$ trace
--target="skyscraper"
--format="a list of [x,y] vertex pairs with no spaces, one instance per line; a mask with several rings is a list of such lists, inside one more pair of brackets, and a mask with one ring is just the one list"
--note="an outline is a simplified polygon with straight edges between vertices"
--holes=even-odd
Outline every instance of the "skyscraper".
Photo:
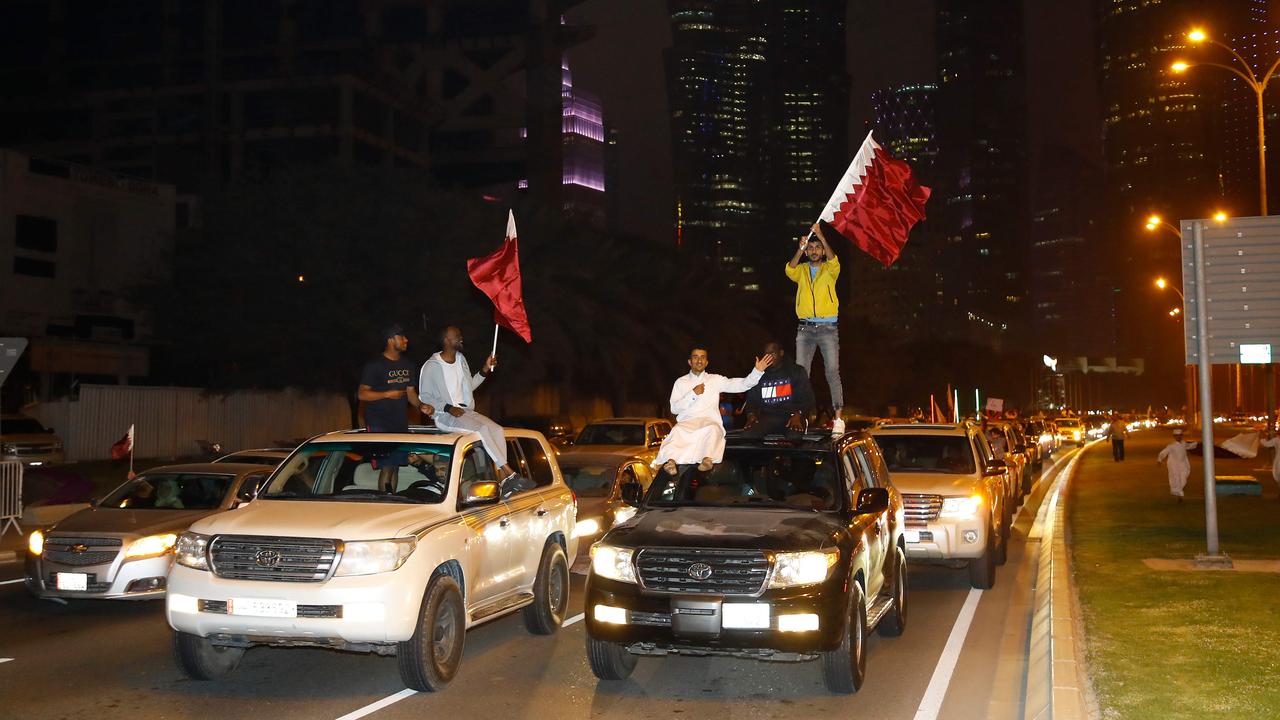
[[968,320],[971,338],[999,347],[1010,337],[1022,339],[1026,326],[1028,220],[1026,146],[1026,109],[1022,3],[1005,0],[938,0],[935,38],[938,61],[937,107],[938,193],[931,216],[945,235],[946,294]]
[[668,93],[671,110],[676,194],[675,231],[677,244],[686,251],[717,260],[731,287],[752,291],[777,278],[759,271],[791,249],[794,237],[811,225],[849,160],[847,133],[848,78],[843,68],[845,0],[669,0],[673,45],[667,52]]
[[597,96],[574,85],[571,71],[566,60],[562,65],[563,139],[563,190],[566,213],[598,227],[605,226],[607,212],[606,177],[606,134],[602,104]]
[[1167,2],[1107,2],[1098,4],[1101,91],[1104,116],[1104,199],[1101,254],[1095,259],[1116,269],[1120,355],[1147,358],[1146,366],[1161,394],[1171,402],[1181,399],[1182,346],[1168,339],[1160,324],[1168,309],[1168,299],[1152,289],[1154,276],[1180,277],[1179,241],[1163,232],[1143,232],[1143,218],[1154,211],[1175,224],[1179,218],[1207,217],[1225,202],[1221,128],[1215,126],[1215,107],[1227,82],[1237,82],[1216,68],[1202,67],[1180,74],[1169,70],[1174,59],[1209,59],[1213,48],[1192,47],[1185,34],[1198,26],[1220,39],[1251,33],[1265,20],[1266,0],[1179,0]]

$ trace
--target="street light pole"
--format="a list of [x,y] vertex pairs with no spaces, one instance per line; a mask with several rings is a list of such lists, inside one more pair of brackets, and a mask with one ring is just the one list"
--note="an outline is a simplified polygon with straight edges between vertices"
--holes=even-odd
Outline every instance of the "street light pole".
[[1198,371],[1200,383],[1200,404],[1203,414],[1201,432],[1203,456],[1207,555],[1196,559],[1207,564],[1230,565],[1230,559],[1220,553],[1216,499],[1215,464],[1213,434],[1213,418],[1208,326],[1207,295],[1205,276],[1203,237],[1203,222],[1196,220],[1191,222],[1194,264]]
[[1264,216],[1268,215],[1267,201],[1266,176],[1265,116],[1264,93],[1277,68],[1280,68],[1280,58],[1276,59],[1260,80],[1251,66],[1235,49],[1220,41],[1208,37],[1203,30],[1195,29],[1187,33],[1187,38],[1194,43],[1209,42],[1229,52],[1240,64],[1241,68],[1218,63],[1206,62],[1190,63],[1182,60],[1171,64],[1171,70],[1176,73],[1182,73],[1193,67],[1200,65],[1215,67],[1230,72],[1243,80],[1255,93],[1257,104],[1257,127],[1259,179],[1259,199],[1260,215]]

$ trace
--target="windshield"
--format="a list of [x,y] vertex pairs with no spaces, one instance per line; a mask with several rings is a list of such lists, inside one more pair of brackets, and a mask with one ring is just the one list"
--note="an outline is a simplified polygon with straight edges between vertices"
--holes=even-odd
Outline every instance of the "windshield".
[[612,464],[596,463],[580,463],[569,461],[562,461],[560,465],[563,477],[571,489],[580,497],[606,497],[610,495],[617,473],[617,466]]
[[922,472],[956,474],[970,474],[976,471],[972,449],[965,436],[887,435],[876,434],[875,439],[881,450],[890,472]]
[[1059,420],[1055,423],[1060,430],[1072,430],[1080,428],[1080,422],[1077,420]]
[[146,473],[121,486],[104,498],[100,505],[107,508],[202,510],[219,508],[235,477],[229,474],[194,473]]
[[845,490],[836,466],[835,454],[825,451],[808,451],[768,448],[730,449],[726,451],[724,460],[709,473],[700,473],[693,465],[675,477],[660,471],[652,483],[646,500],[649,506],[712,506],[751,505],[767,507],[786,507],[809,510],[838,510],[844,507]]
[[644,445],[644,426],[639,424],[596,424],[587,426],[577,439],[576,444],[581,445]]
[[0,434],[38,434],[45,433],[46,429],[36,420],[32,418],[6,418],[0,421]]
[[368,442],[333,443],[325,442],[305,445],[284,465],[278,469],[258,498],[275,499],[361,502],[439,503],[444,500],[449,488],[453,446],[422,443]]

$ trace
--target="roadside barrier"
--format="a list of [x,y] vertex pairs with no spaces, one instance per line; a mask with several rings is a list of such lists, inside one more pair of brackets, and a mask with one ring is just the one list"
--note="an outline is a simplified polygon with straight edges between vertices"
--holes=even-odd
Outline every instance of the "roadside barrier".
[[0,538],[11,526],[19,535],[23,534],[18,520],[22,515],[22,494],[23,464],[19,461],[0,462]]

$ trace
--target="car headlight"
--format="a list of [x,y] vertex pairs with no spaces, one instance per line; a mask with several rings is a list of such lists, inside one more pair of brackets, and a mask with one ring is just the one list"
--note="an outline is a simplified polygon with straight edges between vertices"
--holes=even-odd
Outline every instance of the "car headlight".
[[622,548],[599,544],[595,544],[591,549],[592,570],[594,574],[609,579],[633,584],[637,582],[633,560],[634,549]]
[[416,540],[412,538],[399,538],[387,540],[351,542],[344,543],[341,560],[335,575],[340,576],[349,576],[366,575],[394,571],[401,567],[416,548]]
[[575,526],[574,533],[574,537],[582,537],[594,535],[600,531],[600,521],[594,518],[585,518],[587,519],[578,520]]
[[982,497],[978,495],[966,497],[944,497],[940,512],[940,517],[955,519],[970,519],[976,515],[982,503]]
[[634,517],[637,511],[637,508],[629,506],[622,506],[617,509],[614,514],[614,520],[613,522],[615,526],[623,523]]
[[199,570],[208,570],[207,548],[211,538],[209,536],[191,532],[185,532],[177,538],[174,550],[176,563],[183,566]]
[[775,553],[773,569],[769,582],[769,588],[782,588],[815,584],[825,581],[830,570],[839,560],[839,549],[832,548],[823,551],[789,552]]
[[174,548],[177,541],[177,535],[173,533],[162,534],[147,536],[134,541],[129,546],[125,554],[125,559],[139,559],[164,555]]
[[30,533],[28,541],[28,549],[31,554],[38,556],[42,554],[44,542],[44,536],[41,530],[36,530]]

